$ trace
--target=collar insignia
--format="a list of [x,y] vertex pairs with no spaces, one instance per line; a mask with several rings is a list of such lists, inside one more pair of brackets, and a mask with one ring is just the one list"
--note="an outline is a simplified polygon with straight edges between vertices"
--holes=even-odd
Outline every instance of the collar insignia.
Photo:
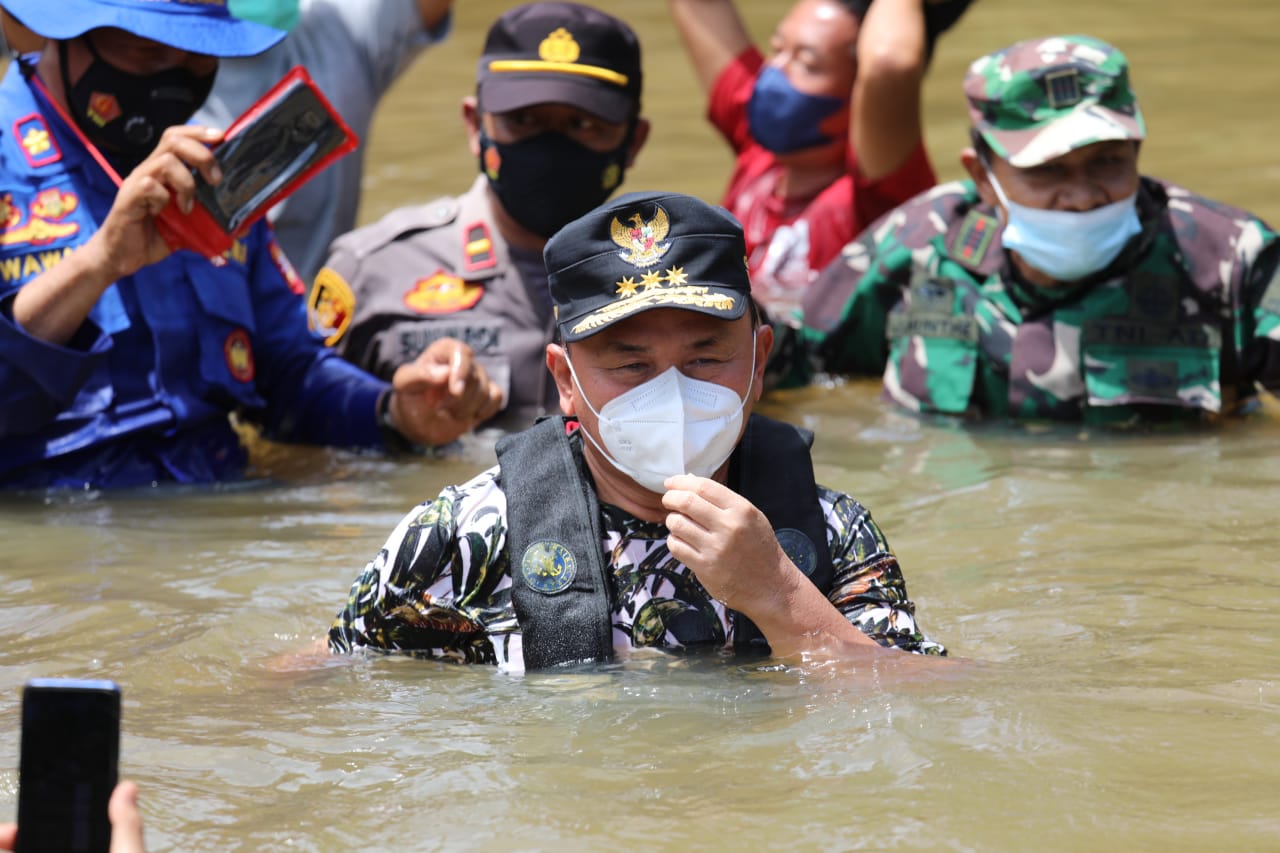
[[952,242],[950,253],[955,259],[972,268],[976,268],[981,265],[995,236],[999,231],[999,223],[997,219],[974,208],[967,213]]
[[41,116],[36,112],[14,121],[13,136],[17,140],[30,167],[37,168],[51,164],[61,159],[61,153],[55,140]]
[[622,260],[641,269],[657,263],[670,248],[670,244],[661,242],[667,237],[670,225],[667,214],[661,206],[657,206],[655,217],[646,222],[638,212],[629,218],[630,225],[624,225],[616,216],[612,221],[610,230],[613,242],[624,250],[618,254]]
[[464,269],[469,272],[496,267],[497,261],[493,241],[486,223],[482,221],[478,221],[463,229],[464,237],[463,253],[464,257]]

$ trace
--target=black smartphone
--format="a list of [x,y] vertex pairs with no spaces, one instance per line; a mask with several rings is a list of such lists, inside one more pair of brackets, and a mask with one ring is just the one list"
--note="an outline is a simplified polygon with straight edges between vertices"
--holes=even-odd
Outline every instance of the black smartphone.
[[37,679],[28,682],[23,691],[18,803],[17,853],[109,853],[111,833],[106,806],[117,783],[121,704],[119,687],[109,680]]
[[334,117],[315,89],[299,77],[284,84],[271,99],[263,102],[229,129],[227,139],[213,149],[224,177],[216,187],[208,185],[197,172],[196,196],[224,231],[232,233],[270,202],[283,188],[321,162],[347,141],[347,130]]

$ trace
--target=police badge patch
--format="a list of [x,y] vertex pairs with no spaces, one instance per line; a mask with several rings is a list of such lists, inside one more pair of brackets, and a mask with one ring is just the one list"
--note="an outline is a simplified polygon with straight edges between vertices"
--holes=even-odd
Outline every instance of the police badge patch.
[[816,569],[817,565],[817,548],[807,535],[798,529],[790,528],[782,528],[775,531],[776,539],[786,555],[802,572],[807,577],[811,577]]
[[474,306],[484,294],[484,288],[480,283],[467,282],[457,276],[451,275],[440,269],[430,276],[418,279],[404,295],[402,300],[405,307],[421,315],[446,314],[465,310]]
[[564,591],[572,583],[577,571],[576,559],[566,547],[552,540],[541,540],[530,544],[526,549],[520,561],[521,577],[530,588],[538,592],[551,595]]
[[355,296],[350,286],[338,272],[327,266],[318,272],[308,299],[306,308],[309,329],[316,335],[323,338],[326,346],[332,346],[339,341],[350,325],[355,307]]
[[243,384],[253,381],[255,374],[255,366],[251,343],[247,331],[242,328],[237,328],[228,335],[224,342],[224,356],[227,367],[232,377]]

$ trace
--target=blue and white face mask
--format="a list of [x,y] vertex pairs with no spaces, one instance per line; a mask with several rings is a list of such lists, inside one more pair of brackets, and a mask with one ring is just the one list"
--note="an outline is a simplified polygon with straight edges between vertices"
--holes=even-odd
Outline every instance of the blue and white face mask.
[[1002,234],[1003,247],[1015,251],[1031,267],[1061,282],[1075,281],[1104,269],[1115,260],[1132,237],[1142,231],[1136,208],[1137,193],[1119,201],[1083,212],[1050,210],[1027,207],[1010,201],[994,175],[988,170],[987,175],[1006,211],[1006,221]]
[[773,66],[765,66],[757,77],[748,105],[748,123],[752,138],[763,147],[776,154],[784,154],[829,143],[838,138],[820,130],[821,123],[847,105],[848,98],[805,94],[795,88],[782,70]]

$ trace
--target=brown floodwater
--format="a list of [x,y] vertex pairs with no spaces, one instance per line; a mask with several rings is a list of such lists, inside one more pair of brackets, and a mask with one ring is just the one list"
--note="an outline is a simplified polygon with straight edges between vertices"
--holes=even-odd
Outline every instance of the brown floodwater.
[[[885,408],[873,380],[774,395],[766,411],[815,429],[818,477],[868,504],[900,556],[925,629],[971,663],[951,679],[927,679],[865,666],[752,667],[653,659],[582,674],[504,676],[493,671],[397,658],[300,658],[326,628],[356,574],[409,506],[491,463],[493,435],[469,440],[458,458],[391,460],[326,450],[255,446],[258,482],[228,489],[0,500],[0,820],[16,803],[20,685],[33,676],[112,677],[124,687],[123,774],[140,781],[150,849],[210,851],[728,849],[1180,850],[1280,848],[1280,558],[1280,406],[1214,431],[1136,436],[924,422]],[[960,79],[969,59],[1022,37],[1079,30],[1106,38],[1126,50],[1151,133],[1142,154],[1143,169],[1280,222],[1274,53],[1280,10],[1273,0],[1080,0],[1070,3],[981,0],[939,46],[925,97],[928,144],[942,178],[959,176],[955,153],[966,137]],[[364,222],[398,205],[466,189],[476,168],[466,151],[456,101],[469,90],[484,28],[505,3],[461,2],[452,39],[421,58],[384,104],[371,140]],[[626,188],[676,189],[718,199],[729,157],[702,120],[703,103],[662,3],[601,5],[633,20],[646,46],[646,111],[656,128]],[[760,40],[787,4],[743,4]]]

